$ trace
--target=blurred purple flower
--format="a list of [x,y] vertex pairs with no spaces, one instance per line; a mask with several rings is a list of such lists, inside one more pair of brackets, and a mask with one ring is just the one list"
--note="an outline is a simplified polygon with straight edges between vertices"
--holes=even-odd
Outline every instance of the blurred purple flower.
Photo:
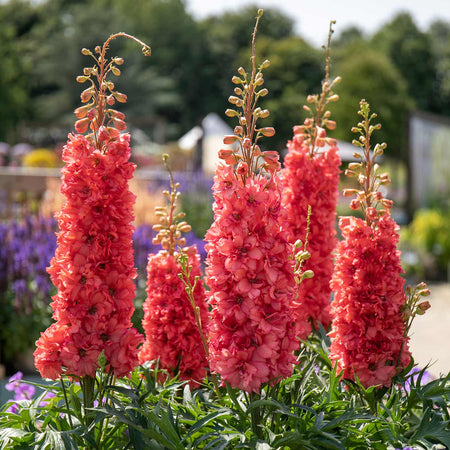
[[[20,400],[31,400],[35,393],[35,387],[26,383],[22,382],[23,373],[19,371],[12,376],[10,378],[8,382],[5,386],[5,389],[11,392],[14,392],[14,398],[7,401],[9,402],[13,401],[16,402]],[[7,412],[17,413],[18,409],[17,403],[13,403],[7,410]]]
[[410,392],[412,386],[416,384],[419,379],[421,372],[424,371],[420,380],[420,385],[422,386],[430,382],[435,379],[427,370],[420,369],[419,367],[414,367],[409,373],[405,381],[404,388],[406,392]]

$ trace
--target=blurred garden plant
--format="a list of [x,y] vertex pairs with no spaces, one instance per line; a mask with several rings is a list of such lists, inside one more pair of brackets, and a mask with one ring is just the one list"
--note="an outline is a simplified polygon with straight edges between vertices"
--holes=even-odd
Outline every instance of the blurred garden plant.
[[14,360],[17,355],[34,348],[34,344],[41,331],[50,324],[51,310],[49,304],[50,297],[55,291],[46,270],[48,264],[56,249],[55,230],[55,219],[27,216],[21,221],[11,220],[0,224],[0,363],[5,365],[7,370],[13,370]]
[[[104,76],[110,71],[118,75],[119,59],[105,60],[106,44],[96,50],[96,64],[79,81],[99,76],[99,81],[83,92],[81,100],[89,105],[78,110],[77,135],[71,135],[65,150],[64,191],[68,199],[59,217],[58,247],[49,270],[59,290],[53,301],[55,323],[37,340],[36,364],[43,376],[61,380],[47,388],[54,396],[42,407],[43,396],[24,400],[7,403],[0,413],[0,441],[2,449],[217,449],[337,449],[450,448],[450,374],[426,382],[426,369],[417,371],[407,345],[411,321],[427,309],[425,285],[404,291],[397,246],[397,227],[390,215],[391,202],[380,194],[379,185],[389,181],[372,160],[370,137],[377,128],[367,103],[362,101],[358,126],[359,161],[349,168],[349,174],[356,176],[362,187],[346,193],[356,196],[350,206],[363,209],[364,218],[341,218],[344,240],[338,245],[332,286],[336,296],[331,310],[332,330],[328,336],[319,318],[314,330],[302,344],[296,337],[293,309],[299,285],[312,274],[305,267],[312,246],[314,205],[301,213],[306,226],[299,245],[285,228],[287,211],[282,203],[283,189],[277,152],[261,150],[260,138],[274,136],[274,128],[258,126],[258,120],[270,114],[258,104],[265,94],[263,71],[270,62],[256,63],[255,37],[262,14],[259,10],[253,35],[250,72],[239,67],[228,116],[238,119],[233,135],[224,137],[224,144],[236,143],[238,150],[219,150],[221,160],[214,182],[214,221],[206,235],[208,255],[205,281],[201,278],[196,252],[185,249],[181,234],[189,228],[175,208],[179,188],[172,178],[168,206],[159,209],[161,219],[154,242],[164,248],[149,258],[147,296],[144,321],[147,343],[139,349],[140,337],[131,327],[134,270],[132,266],[130,193],[126,184],[134,169],[127,161],[129,154],[128,138],[120,133],[126,126],[121,115],[105,106],[125,99]],[[326,112],[297,132],[312,158],[319,139],[328,139],[321,129]],[[204,299],[208,295],[211,315],[206,330]],[[309,104],[328,98],[329,86],[324,82],[322,94]],[[337,158],[331,157],[331,181],[335,179]],[[374,157],[383,152],[383,145],[374,146]],[[312,309],[305,312],[305,325],[312,316]],[[138,351],[144,363],[136,368]],[[202,280],[210,289],[205,293]],[[182,366],[187,361],[197,366]]]

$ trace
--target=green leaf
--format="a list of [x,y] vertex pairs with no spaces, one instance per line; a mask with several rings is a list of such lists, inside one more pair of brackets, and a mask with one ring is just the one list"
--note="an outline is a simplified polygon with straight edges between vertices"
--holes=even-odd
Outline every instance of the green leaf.
[[426,409],[423,416],[413,440],[427,444],[427,439],[434,439],[446,446],[446,448],[450,448],[450,434],[449,425],[450,421],[443,421],[441,417],[431,409]]

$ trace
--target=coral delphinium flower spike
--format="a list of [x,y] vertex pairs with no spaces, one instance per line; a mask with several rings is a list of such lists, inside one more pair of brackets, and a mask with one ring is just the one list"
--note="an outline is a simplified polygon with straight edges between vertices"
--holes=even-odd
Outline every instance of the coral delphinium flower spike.
[[114,90],[114,84],[106,79],[108,74],[121,75],[117,66],[123,63],[122,58],[107,59],[106,54],[110,41],[119,36],[129,37],[143,45],[143,53],[149,54],[150,48],[136,39],[123,33],[112,36],[93,53],[86,49],[81,52],[94,58],[95,66],[84,69],[84,75],[77,78],[80,83],[90,82],[91,86],[82,92],[81,101],[86,104],[74,111],[79,120],[75,124],[76,134],[71,134],[63,151],[62,192],[67,199],[58,216],[60,230],[57,239],[57,248],[48,270],[58,292],[53,298],[53,317],[57,321],[44,332],[36,343],[35,364],[43,377],[56,379],[64,375],[91,378],[95,376],[100,354],[107,372],[119,377],[127,376],[138,363],[138,347],[143,338],[131,325],[135,289],[133,279],[137,275],[134,268],[132,243],[134,195],[128,189],[128,180],[132,177],[135,166],[127,160],[130,156],[129,135],[120,133],[126,128],[123,114],[111,108],[115,101],[126,102],[126,96]]
[[379,167],[373,160],[384,152],[385,144],[377,144],[371,152],[371,139],[373,131],[379,129],[382,125],[370,123],[375,119],[376,114],[371,114],[368,103],[362,99],[360,106],[361,121],[351,130],[361,135],[353,143],[362,149],[362,154],[355,152],[354,156],[361,161],[350,165],[345,175],[356,177],[360,185],[360,189],[350,189],[343,191],[345,196],[357,195],[351,202],[350,207],[355,210],[361,209],[365,218],[341,217],[339,224],[344,240],[338,243],[335,269],[331,283],[335,296],[332,307],[333,311],[333,321],[331,335],[330,359],[337,363],[338,370],[343,371],[344,379],[355,380],[356,376],[364,387],[375,386],[390,386],[392,378],[407,365],[410,359],[404,309],[405,302],[404,283],[397,244],[398,240],[398,226],[392,218],[390,212],[392,201],[385,198],[379,190],[380,186],[388,184],[389,180],[387,173],[379,173]]
[[263,80],[262,70],[270,64],[265,60],[257,70],[255,63],[255,38],[258,22],[263,12],[259,9],[252,42],[251,73],[247,74],[243,68],[238,69],[239,76],[235,76],[232,80],[237,86],[234,91],[236,95],[229,98],[230,102],[238,108],[226,110],[226,116],[239,118],[239,125],[234,129],[235,135],[224,137],[224,144],[235,143],[239,148],[235,150],[222,150],[218,153],[225,163],[218,166],[213,187],[214,195],[214,222],[206,234],[207,264],[207,283],[210,288],[210,301],[212,312],[209,330],[210,368],[232,386],[250,392],[259,392],[261,384],[291,375],[294,361],[293,351],[298,346],[294,334],[294,325],[290,316],[289,305],[296,288],[293,271],[292,247],[288,242],[286,234],[279,226],[282,217],[278,154],[272,151],[261,152],[258,143],[261,136],[273,136],[274,128],[257,128],[256,123],[259,118],[268,116],[269,112],[256,106],[258,100],[267,94],[267,89],[262,88]]
[[[147,297],[143,307],[144,311],[143,328],[147,337],[140,351],[139,356],[141,362],[158,360],[158,367],[167,370],[172,376],[178,371],[180,380],[191,380],[191,386],[196,386],[205,377],[208,364],[205,351],[195,316],[185,285],[179,277],[182,269],[178,261],[179,253],[174,249],[186,245],[182,233],[190,231],[190,227],[183,219],[186,215],[182,212],[175,213],[177,199],[180,194],[178,190],[179,184],[175,183],[167,163],[167,154],[163,158],[169,172],[171,191],[164,191],[169,201],[167,207],[157,207],[156,212],[161,222],[153,227],[158,233],[154,240],[154,244],[161,244],[163,250],[149,256],[147,268]],[[192,293],[199,316],[202,332],[207,330],[208,311],[203,283],[194,280],[201,277],[200,258],[195,246],[183,248],[183,254],[188,258],[187,265],[191,267],[189,278],[191,286],[195,286]]]
[[311,207],[309,230],[308,251],[310,256],[304,263],[303,269],[314,272],[314,278],[303,280],[299,287],[298,295],[291,305],[292,313],[296,323],[296,336],[303,341],[320,322],[327,329],[331,319],[330,309],[331,291],[329,284],[333,270],[333,258],[332,253],[337,243],[335,226],[339,176],[341,163],[335,140],[327,137],[325,129],[332,130],[337,124],[330,119],[330,111],[326,109],[328,104],[338,100],[338,96],[331,90],[340,81],[339,77],[330,82],[329,78],[330,58],[330,45],[333,21],[331,24],[326,53],[326,69],[321,95],[310,95],[306,98],[309,105],[303,106],[309,115],[302,126],[295,126],[293,139],[287,143],[288,152],[285,158],[282,174],[284,185],[282,203],[287,212],[287,219],[284,225],[289,234],[291,242],[299,240],[306,242],[308,207]]

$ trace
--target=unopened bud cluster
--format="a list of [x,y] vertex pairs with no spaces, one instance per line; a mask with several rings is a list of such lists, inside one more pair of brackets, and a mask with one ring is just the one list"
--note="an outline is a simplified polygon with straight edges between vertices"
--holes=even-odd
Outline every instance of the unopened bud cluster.
[[326,58],[325,77],[322,83],[322,89],[320,94],[308,95],[306,100],[307,104],[302,107],[310,115],[305,120],[303,125],[294,127],[294,133],[305,136],[305,143],[310,147],[310,156],[312,157],[317,150],[327,144],[331,146],[336,145],[336,140],[327,136],[326,130],[334,130],[336,127],[336,122],[330,119],[331,113],[327,108],[329,104],[339,101],[339,96],[333,92],[333,88],[341,81],[341,77],[337,77],[332,81],[329,80],[330,61],[330,48],[331,38],[334,31],[332,27],[335,21],[331,21],[328,39],[328,43],[326,49]]
[[152,243],[156,245],[160,244],[171,255],[173,255],[177,246],[184,247],[186,242],[182,234],[191,231],[191,227],[187,222],[182,220],[185,216],[184,212],[175,213],[177,202],[181,194],[178,190],[180,184],[174,182],[173,177],[167,162],[168,157],[165,153],[163,157],[164,162],[168,170],[170,178],[171,191],[163,191],[164,196],[168,199],[168,205],[164,207],[155,207],[155,213],[159,218],[159,222],[152,227],[157,233]]
[[[360,134],[360,136],[352,141],[353,144],[361,149],[362,153],[356,152],[352,154],[359,162],[350,163],[345,173],[347,176],[356,178],[362,189],[344,189],[344,196],[357,196],[350,202],[350,208],[354,210],[362,210],[366,218],[367,223],[373,223],[379,216],[379,214],[391,209],[393,205],[393,201],[385,198],[379,189],[383,186],[387,185],[391,182],[388,173],[380,173],[380,167],[374,160],[383,154],[386,147],[386,143],[376,144],[372,152],[371,145],[371,138],[374,131],[381,129],[381,124],[372,124],[372,121],[378,116],[374,113],[370,113],[370,105],[363,99],[360,103],[360,109],[357,113],[363,118],[356,126],[352,128],[352,132]],[[381,205],[381,211],[376,210]]]
[[425,282],[422,282],[415,286],[416,287],[407,286],[406,290],[406,294],[405,303],[402,309],[402,311],[405,323],[405,336],[407,336],[411,327],[413,321],[416,315],[423,315],[431,306],[429,301],[424,299],[424,297],[428,297],[430,295],[430,291],[427,286]]
[[239,124],[234,129],[234,134],[225,136],[223,140],[225,145],[233,145],[237,148],[219,150],[219,158],[223,159],[226,164],[235,165],[235,174],[244,184],[247,177],[252,174],[258,173],[261,169],[271,172],[278,171],[280,167],[278,151],[261,151],[258,142],[261,137],[274,137],[275,131],[273,127],[257,127],[257,120],[269,117],[270,111],[256,106],[259,98],[268,95],[268,90],[262,87],[264,83],[263,70],[270,66],[270,61],[266,60],[256,70],[255,59],[255,49],[254,40],[259,19],[263,15],[260,9],[253,36],[252,49],[252,71],[250,75],[242,66],[238,70],[239,76],[233,76],[232,81],[236,86],[234,90],[234,95],[230,96],[228,100],[234,107],[226,110],[225,114],[229,117],[238,117]]
[[74,112],[78,119],[75,124],[76,131],[81,134],[91,130],[87,137],[93,141],[97,148],[103,148],[109,140],[117,138],[121,131],[126,130],[125,114],[111,108],[116,102],[125,103],[128,96],[116,90],[113,82],[106,79],[110,73],[116,76],[120,76],[121,72],[118,66],[122,65],[124,61],[121,57],[115,57],[109,60],[105,57],[110,41],[116,37],[121,36],[127,37],[141,44],[144,56],[150,56],[151,50],[144,42],[124,33],[117,33],[109,38],[102,47],[96,45],[94,53],[85,47],[81,51],[83,55],[92,57],[95,62],[94,66],[83,68],[83,75],[76,77],[79,83],[89,82],[90,86],[81,93],[81,102],[86,105],[77,108]]

